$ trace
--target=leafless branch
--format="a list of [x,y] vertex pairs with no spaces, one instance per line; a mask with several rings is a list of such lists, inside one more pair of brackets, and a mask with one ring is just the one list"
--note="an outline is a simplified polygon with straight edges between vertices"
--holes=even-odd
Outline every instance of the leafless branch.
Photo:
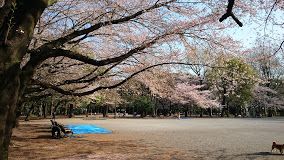
[[167,62],[165,63],[161,63],[150,66],[140,70],[132,74],[123,80],[115,84],[108,86],[100,86],[91,90],[83,92],[78,92],[68,91],[61,88],[57,86],[44,82],[39,81],[37,80],[33,80],[33,83],[41,86],[44,88],[48,88],[53,89],[53,90],[65,95],[80,96],[84,96],[92,94],[100,90],[108,89],[112,89],[118,87],[122,85],[126,82],[131,79],[135,76],[145,71],[159,66],[166,65],[201,65],[210,67],[214,67],[204,64],[195,64],[179,62]]
[[219,19],[220,22],[224,21],[226,19],[231,16],[237,24],[241,27],[244,25],[239,21],[239,20],[234,14],[232,11],[234,4],[234,0],[228,0],[228,4],[226,13]]

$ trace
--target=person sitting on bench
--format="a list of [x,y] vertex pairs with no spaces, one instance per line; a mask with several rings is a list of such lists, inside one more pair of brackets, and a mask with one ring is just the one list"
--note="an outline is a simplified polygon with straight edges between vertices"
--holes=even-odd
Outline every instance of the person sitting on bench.
[[69,133],[70,134],[73,135],[73,132],[69,129],[65,128],[62,124],[58,124],[56,121],[50,120],[52,124],[52,137],[55,138],[59,138],[63,137],[61,135],[61,131],[64,135],[64,137],[67,137]]
[[52,123],[52,127],[51,125],[52,132],[52,136],[53,138],[57,138],[57,139],[61,138],[61,130],[58,126],[53,123],[53,120]]
[[60,124],[55,121],[55,123],[54,121],[55,125],[59,127],[62,132],[63,132],[66,137],[67,135],[68,134],[73,134],[73,133],[70,129],[66,128],[61,124]]

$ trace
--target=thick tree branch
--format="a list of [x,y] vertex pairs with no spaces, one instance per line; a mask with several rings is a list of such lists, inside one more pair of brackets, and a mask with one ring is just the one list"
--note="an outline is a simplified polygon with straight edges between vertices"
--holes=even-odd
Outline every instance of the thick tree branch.
[[52,57],[58,57],[62,56],[67,57],[71,59],[77,60],[85,63],[88,64],[96,66],[103,66],[118,62],[120,62],[125,59],[126,59],[134,54],[139,52],[151,46],[157,42],[158,40],[163,38],[170,34],[167,33],[160,36],[158,36],[147,42],[142,43],[141,45],[137,47],[130,50],[126,53],[116,57],[108,58],[101,60],[95,60],[89,57],[80,54],[73,51],[61,49],[60,48],[56,49],[47,48],[43,48],[40,50],[34,50],[28,51],[31,53],[30,60],[25,66],[23,70],[30,68],[34,68],[44,61],[45,60]]
[[[99,78],[100,77],[106,74],[112,69],[120,63],[121,62],[118,62],[104,70],[104,71],[98,74],[91,78],[85,79],[88,77],[84,76],[82,77],[77,79],[71,80],[67,80],[65,81],[61,84],[60,85],[70,84],[77,83],[86,83],[93,82]],[[89,76],[95,72],[90,72],[92,73],[88,74]]]
[[219,19],[220,22],[224,21],[226,19],[231,16],[237,24],[241,27],[244,25],[239,21],[239,20],[234,14],[232,11],[234,4],[234,0],[228,0],[228,4],[226,13]]
[[86,79],[92,75],[97,71],[99,67],[97,67],[89,73],[80,77],[75,79],[66,80],[60,85],[68,84],[77,83],[82,81]]

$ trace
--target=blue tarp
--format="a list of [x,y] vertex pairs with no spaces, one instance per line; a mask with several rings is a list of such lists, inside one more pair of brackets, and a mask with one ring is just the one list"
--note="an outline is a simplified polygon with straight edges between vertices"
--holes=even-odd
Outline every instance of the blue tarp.
[[97,125],[83,124],[71,124],[66,126],[67,127],[72,130],[74,134],[106,134],[111,133],[111,131],[101,127],[95,126]]

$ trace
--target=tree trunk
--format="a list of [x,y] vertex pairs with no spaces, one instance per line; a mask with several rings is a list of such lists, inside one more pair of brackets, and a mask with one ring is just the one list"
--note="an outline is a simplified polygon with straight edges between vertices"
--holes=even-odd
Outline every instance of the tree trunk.
[[225,108],[226,102],[226,95],[225,97],[226,92],[226,88],[224,86],[223,90],[222,99],[222,104],[221,102],[222,108],[221,117],[224,117],[226,110],[226,106]]
[[200,111],[200,117],[203,117],[203,108],[201,108]]
[[229,103],[227,101],[226,106],[226,116],[229,117]]
[[68,114],[68,105],[66,101],[65,102],[65,111],[64,115],[67,116]]
[[54,105],[53,96],[51,96],[51,100],[50,111],[50,115],[52,119],[55,119],[54,114],[54,109],[53,111]]
[[33,103],[31,107],[30,107],[25,119],[25,121],[29,121],[29,117],[31,113],[34,109],[34,105],[35,106]]
[[69,107],[69,112],[68,117],[71,118],[73,117],[73,111],[74,107],[73,104],[70,104]]
[[46,104],[44,103],[42,103],[42,107],[43,117],[46,118]]
[[43,102],[41,102],[40,106],[38,108],[38,117],[42,117],[43,116],[42,105]]
[[21,60],[25,55],[28,47],[30,43],[31,38],[33,34],[34,28],[43,11],[48,5],[48,0],[4,0],[4,6],[0,8],[0,160],[4,160],[8,159],[8,149],[12,133],[12,129],[15,123],[16,119],[16,110],[17,104],[21,98],[24,90],[25,86],[32,77],[35,66],[31,67],[20,67]]
[[109,109],[108,105],[104,106],[103,107],[103,111],[102,111],[104,119],[106,117],[108,117],[108,109]]
[[86,117],[88,117],[89,113],[88,107],[87,109],[86,107],[85,112]]
[[19,95],[20,89],[20,68],[19,64],[17,65],[13,65],[5,72],[0,74],[0,159],[3,160],[8,159],[8,149],[12,133],[12,129],[15,123],[16,118],[16,114],[15,113]]
[[193,108],[192,104],[190,107],[190,111],[189,116],[192,117]]
[[169,116],[172,116],[172,105],[170,100],[169,104],[169,108],[170,112],[169,110]]
[[186,106],[185,115],[185,117],[188,117],[189,108],[187,104]]
[[152,94],[151,93],[152,100],[154,104],[152,107],[152,117],[156,117],[157,115],[157,111],[156,113],[157,108],[156,110],[157,106],[157,101],[156,97]]
[[63,101],[61,99],[60,102],[59,100],[55,106],[54,105],[54,101],[53,104],[54,108],[53,106],[52,118],[55,120],[57,112],[58,107],[60,106]]
[[208,112],[210,117],[212,117],[212,107],[210,107],[209,109],[208,107]]
[[154,105],[152,108],[152,117],[156,117],[156,109]]
[[116,120],[117,116],[117,107],[115,102],[114,111],[114,117]]

